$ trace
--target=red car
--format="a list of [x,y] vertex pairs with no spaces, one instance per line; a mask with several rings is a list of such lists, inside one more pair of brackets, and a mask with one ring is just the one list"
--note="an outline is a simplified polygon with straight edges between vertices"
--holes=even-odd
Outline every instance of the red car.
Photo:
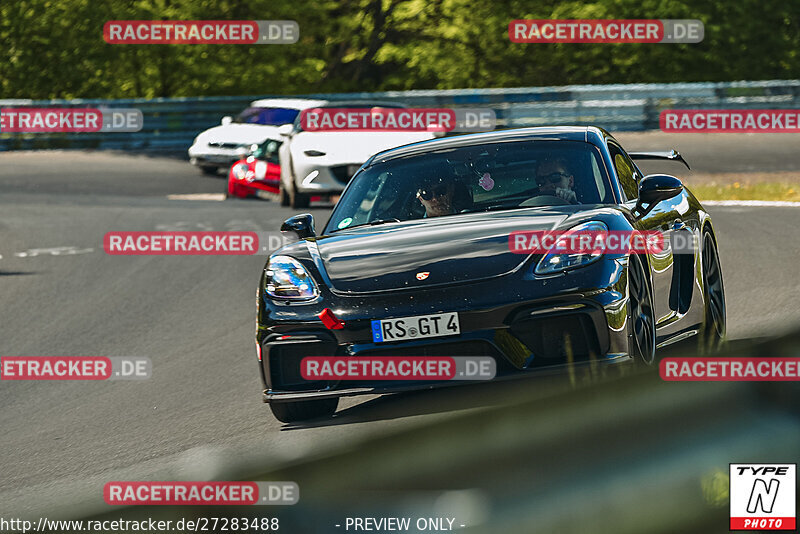
[[249,153],[231,166],[228,177],[227,198],[236,197],[245,198],[251,196],[256,196],[262,198],[276,198],[279,190],[280,170],[278,159],[278,148],[282,141],[268,139],[262,143],[252,145]]

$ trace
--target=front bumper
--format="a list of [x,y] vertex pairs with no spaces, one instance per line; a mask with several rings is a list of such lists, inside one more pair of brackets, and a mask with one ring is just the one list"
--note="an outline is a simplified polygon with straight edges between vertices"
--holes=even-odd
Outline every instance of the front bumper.
[[227,167],[241,159],[241,155],[237,153],[237,149],[214,149],[210,147],[193,145],[188,151],[190,163],[196,166],[210,166]]
[[362,165],[359,163],[337,163],[330,165],[320,165],[316,164],[296,166],[296,187],[298,191],[304,194],[319,194],[323,195],[332,194],[338,194],[342,192],[354,173]]
[[259,192],[265,192],[270,194],[273,196],[279,194],[279,181],[275,180],[252,180],[254,181],[241,180],[234,178],[228,178],[233,182],[233,186],[236,191],[244,195],[252,195],[259,196]]
[[[322,390],[291,392],[277,392],[265,389],[262,394],[262,400],[266,403],[292,402],[367,395],[380,395],[442,388],[477,383],[469,381],[461,380],[457,381],[442,381],[430,383],[422,383],[408,382],[404,384],[386,385],[372,385],[322,389]],[[589,361],[579,361],[569,364],[557,364],[545,367],[527,369],[523,371],[496,376],[492,381],[502,381],[520,379],[535,376],[541,377],[556,374],[560,374],[569,369],[577,370],[581,368],[599,365],[613,365],[624,364],[632,360],[625,352],[619,354],[609,354],[601,360]]]
[[[627,301],[624,281],[618,278],[616,283],[606,289],[572,293],[497,306],[440,311],[458,311],[462,333],[455,336],[387,343],[373,343],[370,320],[388,317],[385,309],[392,309],[389,299],[381,299],[381,310],[358,307],[361,317],[346,317],[343,330],[327,330],[320,321],[276,322],[259,330],[260,365],[264,402],[296,401],[330,397],[391,393],[469,383],[461,381],[414,382],[402,381],[323,381],[311,382],[303,380],[300,374],[300,361],[307,356],[432,356],[489,356],[495,360],[497,371],[495,380],[524,376],[534,373],[555,372],[574,366],[627,362]],[[391,313],[392,317],[420,314],[414,313]]]

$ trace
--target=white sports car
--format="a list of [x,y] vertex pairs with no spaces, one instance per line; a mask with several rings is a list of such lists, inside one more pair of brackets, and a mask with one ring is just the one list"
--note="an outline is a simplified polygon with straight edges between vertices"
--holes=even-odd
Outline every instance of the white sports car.
[[209,129],[199,134],[188,151],[191,164],[199,167],[204,174],[216,174],[219,168],[227,168],[240,158],[240,149],[247,149],[254,144],[260,144],[268,139],[283,140],[278,134],[278,126],[293,123],[302,109],[321,106],[326,101],[302,99],[265,99],[255,101],[235,118],[223,117],[221,125]]
[[[285,125],[278,129],[284,139],[279,151],[279,157],[281,169],[280,191],[281,205],[296,208],[307,207],[312,196],[333,197],[342,192],[352,176],[370,156],[378,152],[403,145],[435,138],[435,133],[415,131],[303,131],[299,115],[293,125]],[[406,107],[397,104],[358,102],[353,103],[332,101],[325,104],[319,104],[312,107],[356,108],[393,107]]]

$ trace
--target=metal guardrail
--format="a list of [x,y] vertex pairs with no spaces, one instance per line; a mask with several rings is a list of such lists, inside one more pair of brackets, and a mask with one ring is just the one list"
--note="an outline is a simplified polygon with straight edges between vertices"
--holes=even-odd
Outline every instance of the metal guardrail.
[[[296,95],[302,97],[336,100],[373,99],[402,102],[410,106],[427,107],[490,107],[496,112],[499,128],[545,125],[597,125],[612,131],[638,131],[658,128],[659,112],[672,108],[742,108],[755,109],[800,107],[800,80],[773,80],[711,83],[627,84],[486,89],[428,90]],[[0,107],[79,107],[140,108],[144,115],[144,128],[137,133],[27,134],[0,133],[0,151],[9,150],[53,148],[88,148],[156,152],[184,153],[197,134],[220,123],[221,116],[238,114],[252,101],[262,98],[281,98],[287,95],[262,95],[227,97],[191,97],[144,99],[0,100]]]

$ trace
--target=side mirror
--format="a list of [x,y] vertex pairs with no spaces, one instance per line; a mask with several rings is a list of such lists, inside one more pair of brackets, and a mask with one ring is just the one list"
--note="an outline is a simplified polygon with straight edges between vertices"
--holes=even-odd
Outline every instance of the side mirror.
[[224,116],[221,120],[221,125],[227,125],[232,123],[232,117],[230,116]]
[[292,133],[294,128],[293,124],[285,124],[278,127],[278,134],[285,137],[289,137]]
[[292,216],[283,223],[280,229],[281,232],[293,232],[301,239],[315,236],[314,223],[313,216],[308,213]]
[[636,208],[640,212],[643,204],[653,204],[673,197],[679,194],[683,188],[682,182],[677,178],[673,176],[660,174],[647,175],[639,181],[638,200]]

